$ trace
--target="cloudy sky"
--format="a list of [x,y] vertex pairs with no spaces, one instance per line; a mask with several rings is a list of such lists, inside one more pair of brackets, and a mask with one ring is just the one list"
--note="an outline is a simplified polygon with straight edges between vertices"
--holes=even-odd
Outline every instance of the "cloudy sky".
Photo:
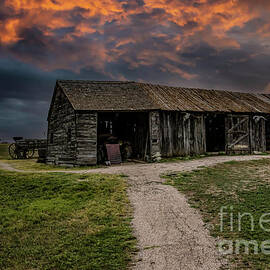
[[270,0],[264,0],[96,0],[0,0],[0,139],[10,139],[10,137],[21,135],[29,138],[45,136],[47,111],[56,79],[124,80],[133,80],[181,86],[256,92],[270,92]]

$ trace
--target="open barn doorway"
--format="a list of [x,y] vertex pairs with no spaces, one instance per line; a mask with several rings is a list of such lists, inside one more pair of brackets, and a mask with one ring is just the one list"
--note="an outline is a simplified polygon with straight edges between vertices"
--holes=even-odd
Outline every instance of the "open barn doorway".
[[225,116],[221,114],[208,114],[206,118],[206,151],[209,152],[224,152],[225,150]]
[[98,163],[101,164],[105,162],[107,158],[106,144],[119,144],[120,146],[121,157],[123,161],[133,159],[144,160],[148,160],[148,155],[150,151],[149,140],[149,114],[144,112],[106,112],[102,113],[98,113],[98,131],[97,135],[98,149]]

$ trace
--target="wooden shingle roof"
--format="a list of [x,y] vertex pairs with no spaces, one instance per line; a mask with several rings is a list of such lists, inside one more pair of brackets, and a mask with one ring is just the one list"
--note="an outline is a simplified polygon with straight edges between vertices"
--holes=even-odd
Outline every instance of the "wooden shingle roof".
[[61,88],[66,95],[75,110],[84,111],[132,111],[155,110],[182,111],[211,112],[231,112],[246,113],[250,112],[259,113],[270,113],[270,95],[213,90],[197,89],[164,86],[145,83],[108,81],[76,81],[63,80],[57,81],[57,85]]

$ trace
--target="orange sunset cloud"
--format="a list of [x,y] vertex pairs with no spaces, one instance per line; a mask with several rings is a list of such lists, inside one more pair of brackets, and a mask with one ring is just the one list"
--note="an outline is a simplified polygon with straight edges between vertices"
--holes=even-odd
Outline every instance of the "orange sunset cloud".
[[[97,70],[105,72],[105,64],[121,59],[125,60],[132,68],[156,64],[162,58],[165,63],[162,70],[172,70],[175,65],[175,73],[182,74],[185,79],[192,79],[195,75],[190,71],[180,72],[181,68],[176,65],[180,63],[189,66],[194,64],[194,60],[186,60],[181,57],[181,52],[199,42],[203,42],[219,51],[230,48],[241,49],[241,40],[235,35],[229,34],[232,29],[241,29],[249,22],[259,17],[264,6],[253,8],[251,1],[229,0],[210,1],[206,0],[191,1],[167,0],[122,1],[114,0],[91,1],[85,0],[67,0],[63,2],[56,0],[4,0],[4,7],[12,11],[12,15],[2,21],[0,28],[0,44],[7,48],[11,48],[18,43],[24,43],[26,39],[25,34],[34,29],[39,34],[40,44],[49,55],[54,55],[53,59],[37,58],[27,52],[19,53],[11,51],[11,53],[24,62],[32,63],[46,70],[63,69],[70,68],[77,72],[86,65],[91,65]],[[269,36],[269,21],[261,27],[256,30],[257,38],[266,40]],[[30,32],[27,36],[27,42],[32,44]],[[151,38],[153,43],[151,47],[142,45],[150,42]],[[252,33],[248,33],[244,38],[252,37]],[[170,48],[170,54],[165,52]]]

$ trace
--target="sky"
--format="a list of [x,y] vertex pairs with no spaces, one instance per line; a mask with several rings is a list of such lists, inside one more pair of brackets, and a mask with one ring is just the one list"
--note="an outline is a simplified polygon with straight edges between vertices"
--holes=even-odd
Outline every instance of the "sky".
[[100,0],[96,1],[86,0],[0,0],[0,140],[9,140],[14,136],[22,136],[26,138],[42,138],[46,136],[47,114],[56,79],[123,80],[128,80],[163,84],[167,85],[226,90],[270,93],[270,0],[264,0]]

